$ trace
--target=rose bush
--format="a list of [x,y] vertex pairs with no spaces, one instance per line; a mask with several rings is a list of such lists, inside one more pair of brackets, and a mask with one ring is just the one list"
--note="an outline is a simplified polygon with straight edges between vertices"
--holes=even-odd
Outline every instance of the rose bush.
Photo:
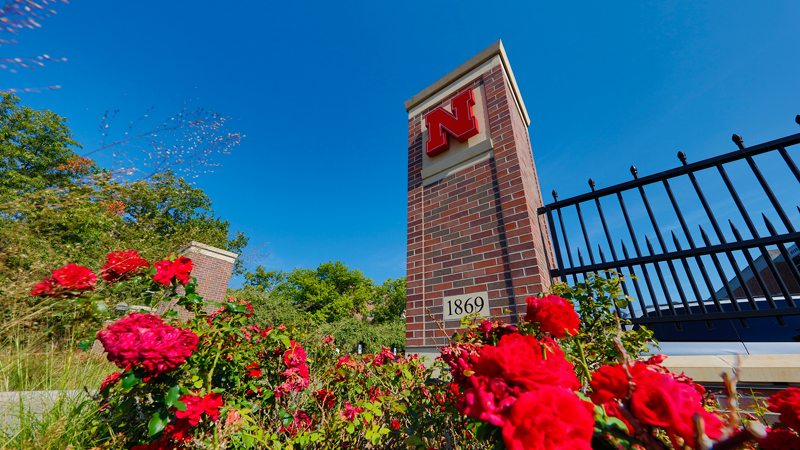
[[496,448],[515,450],[564,449],[668,449],[800,448],[797,433],[800,422],[800,388],[789,388],[768,399],[769,410],[778,413],[784,424],[767,434],[754,421],[743,427],[735,408],[726,414],[709,410],[705,389],[683,374],[674,374],[661,364],[666,356],[656,355],[644,360],[638,359],[649,340],[650,332],[632,328],[615,314],[616,309],[625,305],[629,299],[622,294],[617,277],[605,278],[590,274],[584,283],[575,286],[555,285],[552,291],[586,303],[577,308],[567,299],[554,294],[527,299],[528,309],[523,321],[515,326],[499,321],[464,319],[465,331],[454,336],[442,351],[441,359],[456,387],[454,393],[456,410],[475,424],[476,436]]
[[[177,310],[168,310],[160,315],[133,311],[105,326],[96,335],[106,352],[106,358],[120,368],[103,381],[95,398],[99,416],[91,431],[94,441],[105,440],[110,448],[144,450],[225,448],[258,449],[319,448],[381,449],[410,448],[443,448],[448,442],[464,449],[483,449],[489,444],[474,440],[474,425],[456,414],[454,387],[439,378],[415,356],[397,355],[385,347],[374,354],[344,355],[331,337],[312,332],[309,327],[289,328],[280,324],[262,328],[252,322],[254,310],[248,303],[231,298],[223,302],[206,302],[197,292],[197,281],[191,276],[192,260],[182,257],[148,263],[135,250],[110,253],[99,278],[87,269],[67,266],[55,272],[47,290],[37,286],[30,294],[71,296],[95,303],[102,301],[97,292],[124,292],[156,309],[160,301],[169,301],[192,313],[188,320],[179,320]],[[110,288],[91,291],[98,278]]]
[[[96,332],[109,360],[120,368],[103,381],[95,398],[99,416],[90,432],[94,441],[104,440],[109,448],[144,450],[191,449],[471,449],[545,450],[708,448],[799,448],[800,389],[790,388],[769,398],[768,406],[784,422],[765,435],[751,424],[744,428],[734,416],[707,410],[703,388],[682,374],[673,374],[662,365],[663,355],[637,360],[650,337],[646,331],[626,329],[613,312],[619,301],[612,279],[588,278],[585,286],[553,288],[560,294],[528,299],[528,312],[516,326],[497,320],[464,318],[464,331],[453,336],[431,368],[414,355],[397,355],[386,347],[371,355],[342,354],[331,336],[323,336],[308,327],[254,325],[252,307],[244,301],[207,302],[198,294],[192,261],[185,257],[171,258],[151,264],[132,251],[109,253],[100,278],[117,291],[133,292],[152,306],[167,300],[193,313],[182,322],[173,308],[160,315],[131,312]],[[93,301],[97,277],[85,268],[69,264],[35,287],[32,296],[63,296]],[[592,301],[591,321],[582,320],[569,298]]]

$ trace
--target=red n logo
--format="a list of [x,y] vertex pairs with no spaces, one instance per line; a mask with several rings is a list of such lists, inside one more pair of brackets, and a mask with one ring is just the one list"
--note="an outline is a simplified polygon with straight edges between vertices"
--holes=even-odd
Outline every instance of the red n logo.
[[426,145],[426,153],[430,158],[449,149],[449,142],[447,136],[449,134],[460,142],[463,142],[479,133],[477,120],[474,116],[472,107],[475,103],[473,90],[469,89],[452,99],[451,104],[452,114],[440,107],[428,114],[424,120],[429,133]]

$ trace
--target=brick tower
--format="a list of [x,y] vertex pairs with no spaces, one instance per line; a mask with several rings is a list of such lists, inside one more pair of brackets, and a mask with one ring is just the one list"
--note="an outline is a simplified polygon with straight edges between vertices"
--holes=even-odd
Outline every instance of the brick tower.
[[[525,297],[548,289],[550,283],[548,262],[553,260],[547,222],[535,213],[542,200],[527,129],[530,120],[501,41],[498,41],[407,101],[409,132],[406,351],[435,357],[438,345],[460,327],[460,318],[473,311],[485,316],[502,314],[505,321],[515,324],[525,313]],[[443,332],[436,322],[443,322]]]

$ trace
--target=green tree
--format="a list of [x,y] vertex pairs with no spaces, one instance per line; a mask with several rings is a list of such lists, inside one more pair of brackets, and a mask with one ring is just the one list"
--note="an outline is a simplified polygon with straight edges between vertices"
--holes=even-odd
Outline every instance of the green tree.
[[19,105],[19,98],[10,93],[0,93],[0,170],[0,200],[14,193],[19,195],[40,189],[64,185],[82,176],[93,167],[83,167],[79,170],[64,170],[79,157],[70,147],[81,147],[73,138],[65,119],[50,111],[44,110],[36,111],[31,108]]
[[262,266],[258,266],[254,272],[248,272],[244,274],[245,280],[243,284],[250,287],[259,292],[270,293],[274,290],[276,286],[282,283],[286,280],[286,275],[281,271],[268,271]]
[[381,346],[404,348],[405,335],[406,278],[389,279],[378,286],[358,269],[350,269],[340,261],[323,263],[316,269],[297,268],[290,272],[268,271],[260,266],[245,275],[244,289],[230,292],[236,298],[248,301],[253,305],[255,313],[254,321],[263,326],[273,326],[283,323],[292,327],[306,330],[316,339],[321,335],[329,334],[334,336],[338,345],[347,352],[359,343],[363,343],[367,352],[379,351]]
[[322,263],[317,269],[296,269],[286,275],[286,280],[274,287],[272,295],[287,299],[299,309],[309,314],[312,320],[317,323],[334,322],[344,317],[356,314],[366,315],[367,306],[375,297],[376,291],[374,283],[370,278],[364,276],[360,270],[351,270],[340,261]]
[[[73,139],[65,119],[49,111],[36,111],[19,105],[19,98],[3,93],[0,105],[0,297],[4,300],[2,310],[6,328],[24,318],[25,325],[38,328],[45,322],[68,320],[70,305],[43,304],[42,299],[28,294],[36,282],[64,264],[77,263],[98,272],[106,254],[113,251],[134,249],[150,260],[157,260],[177,251],[179,247],[193,240],[238,253],[247,245],[247,237],[239,232],[231,232],[229,222],[215,215],[209,198],[205,193],[169,171],[157,173],[146,182],[114,181],[110,172],[100,169],[89,159],[80,157],[70,148],[79,146]],[[240,262],[234,269],[238,273],[242,272]]]
[[374,308],[371,313],[373,322],[378,323],[385,323],[394,321],[404,318],[406,306],[406,278],[402,277],[397,279],[388,279],[381,285],[376,288],[376,297],[374,301]]

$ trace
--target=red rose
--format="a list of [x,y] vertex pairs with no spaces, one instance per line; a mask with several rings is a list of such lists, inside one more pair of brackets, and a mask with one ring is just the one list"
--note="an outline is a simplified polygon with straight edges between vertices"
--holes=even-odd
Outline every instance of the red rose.
[[800,450],[800,438],[790,430],[783,428],[778,428],[770,431],[766,438],[757,440],[760,449],[767,450]]
[[490,333],[492,329],[492,322],[488,319],[486,319],[482,321],[478,327],[478,331],[482,333],[483,333],[485,338],[488,338]]
[[175,409],[175,414],[178,419],[186,419],[192,426],[196,426],[200,421],[204,410],[201,397],[190,395],[184,395],[180,397],[180,401],[186,405],[186,411],[181,411],[174,408],[174,407],[169,410]]
[[53,272],[53,278],[59,286],[69,290],[80,290],[93,289],[97,279],[96,275],[89,269],[85,267],[73,264],[69,264]]
[[260,367],[258,363],[252,363],[245,368],[249,370],[248,375],[251,377],[257,378],[262,376],[262,371],[258,368]]
[[770,411],[780,414],[779,418],[780,422],[784,423],[796,431],[800,430],[800,388],[790,387],[785,390],[779,392],[769,398],[768,401]]
[[465,415],[488,422],[501,428],[508,421],[509,409],[517,400],[519,389],[509,385],[506,380],[498,376],[489,376],[473,375],[467,379],[472,386],[465,390],[463,403],[457,403],[456,407]]
[[190,395],[184,395],[179,399],[188,406],[184,412],[171,407],[170,411],[174,411],[178,419],[187,419],[192,426],[196,426],[204,413],[208,416],[211,421],[216,421],[219,417],[219,408],[223,405],[221,395],[214,393],[208,393],[205,397],[201,397]]
[[205,413],[209,416],[212,421],[218,420],[219,416],[219,408],[222,407],[223,403],[221,395],[216,393],[209,393],[204,397],[203,402]]
[[594,429],[594,421],[590,403],[580,400],[573,391],[558,386],[541,386],[536,390],[522,393],[511,408],[510,418],[502,427],[503,439],[508,450],[591,450],[590,443]]
[[191,432],[192,426],[188,419],[177,419],[174,423],[166,426],[164,430],[165,436],[170,440],[178,442],[189,442],[193,436]]
[[107,387],[111,387],[117,384],[120,377],[123,374],[119,372],[114,372],[105,378],[101,384],[100,391],[103,392]]
[[185,362],[197,347],[198,337],[191,331],[165,324],[159,316],[152,314],[133,313],[125,316],[97,333],[97,337],[101,342],[107,353],[107,359],[121,368],[126,370],[133,367],[140,367],[155,375],[173,370]]
[[156,275],[152,275],[152,279],[157,282],[163,285],[169,285],[175,275],[175,270],[173,265],[171,261],[164,260],[153,264],[157,271]]
[[677,381],[668,373],[661,373],[650,370],[644,363],[638,363],[631,368],[632,378],[635,388],[631,396],[631,412],[641,422],[650,425],[664,428],[675,446],[677,447],[677,437],[681,437],[689,447],[696,448],[694,425],[694,415],[699,413],[704,420],[706,433],[712,439],[720,438],[721,434],[723,423],[716,415],[706,412],[702,404],[702,397],[691,385]]
[[594,403],[598,405],[604,404],[612,400],[618,400],[627,397],[629,388],[629,384],[628,377],[622,365],[615,365],[611,366],[602,366],[596,372],[592,373],[592,379],[590,382],[593,392],[589,395]]
[[137,270],[144,267],[149,267],[149,263],[139,255],[136,251],[131,250],[129,251],[121,251],[109,253],[106,258],[106,262],[103,266],[103,271],[101,275],[108,283],[112,283],[128,277],[136,273]]
[[46,278],[36,285],[30,293],[33,296],[50,296],[54,294],[54,290],[56,282],[56,280],[52,278]]
[[[531,336],[525,336],[518,334],[511,334],[502,337],[498,343],[494,358],[503,372],[502,376],[510,382],[527,390],[531,390],[541,385],[548,385],[559,386],[575,390],[579,388],[580,384],[574,371],[574,366],[566,360],[562,351],[555,342],[549,339],[538,340]],[[488,346],[484,346],[483,351]]]
[[190,280],[190,273],[193,268],[193,264],[191,259],[181,256],[174,261],[173,266],[175,275],[178,280],[181,284],[187,284]]
[[528,306],[527,314],[523,320],[533,322],[539,322],[541,331],[546,332],[557,338],[563,338],[568,335],[573,335],[577,334],[580,324],[580,320],[571,303],[567,300],[554,295],[549,295],[542,298],[530,297],[526,299]]
[[351,422],[355,420],[356,416],[364,410],[360,408],[353,407],[350,402],[345,402],[344,407],[345,407],[344,411],[339,411],[339,415],[342,420]]
[[316,400],[327,409],[331,409],[335,404],[336,397],[333,391],[329,390],[323,388],[323,389],[317,391],[313,394]]

